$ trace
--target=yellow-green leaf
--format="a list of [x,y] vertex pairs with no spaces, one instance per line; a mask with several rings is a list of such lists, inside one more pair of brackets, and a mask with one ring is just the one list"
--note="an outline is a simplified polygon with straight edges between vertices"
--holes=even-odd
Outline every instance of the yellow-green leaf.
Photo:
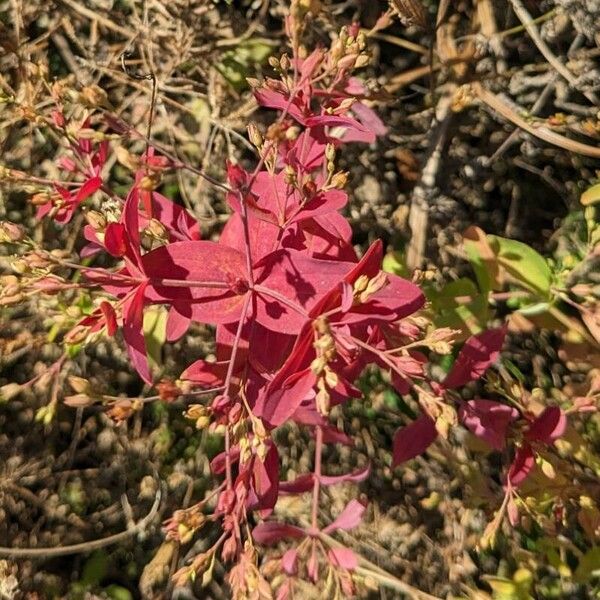
[[515,283],[543,297],[548,297],[550,293],[550,288],[552,281],[552,275],[547,262],[542,256],[529,246],[521,242],[488,234],[490,246],[494,252],[500,265]]
[[162,348],[166,340],[167,310],[163,307],[158,306],[147,309],[144,313],[143,329],[147,353],[150,365],[156,368],[160,367],[161,363]]
[[600,202],[600,182],[585,191],[581,196],[580,201],[583,206],[587,206],[595,204]]

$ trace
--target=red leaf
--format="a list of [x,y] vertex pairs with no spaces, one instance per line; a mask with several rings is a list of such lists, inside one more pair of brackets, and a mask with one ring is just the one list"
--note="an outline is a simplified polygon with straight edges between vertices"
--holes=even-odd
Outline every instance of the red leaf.
[[166,337],[169,342],[173,342],[178,340],[185,335],[189,328],[191,320],[191,309],[186,305],[179,307],[173,304],[169,309],[166,327]]
[[[353,265],[340,261],[318,260],[307,257],[299,252],[290,250],[280,250],[267,256],[258,264],[256,282],[286,298],[307,312],[328,292],[336,287]],[[308,319],[298,310],[261,291],[258,295],[256,319],[264,326],[280,333],[297,334]]]
[[124,303],[123,308],[124,321],[123,326],[123,335],[132,364],[142,379],[147,383],[152,384],[152,379],[147,358],[146,348],[143,330],[143,320],[144,298],[146,288],[146,284],[141,284],[128,298]]
[[305,120],[305,126],[310,128],[315,127],[343,127],[353,134],[353,140],[371,143],[375,141],[375,134],[367,129],[367,128],[354,118],[347,116],[323,114],[323,115],[310,117]]
[[434,421],[426,414],[420,416],[413,422],[397,431],[394,437],[393,444],[393,465],[394,467],[423,453],[438,436]]
[[516,419],[519,415],[517,410],[504,404],[493,401],[481,399],[476,399],[467,402],[461,405],[458,412],[460,420],[473,434],[487,442],[491,447],[497,450],[501,450],[505,447],[507,429],[510,422]]
[[252,531],[253,539],[258,543],[264,545],[272,545],[284,539],[293,538],[298,539],[303,537],[306,535],[303,529],[287,524],[275,522],[263,522],[256,526]]
[[341,567],[348,570],[354,570],[358,565],[358,560],[356,555],[350,548],[330,548],[328,552],[329,559],[334,566]]
[[117,327],[117,323],[115,311],[111,304],[103,300],[100,304],[100,309],[103,315],[106,324],[106,328],[108,335],[112,337],[116,333]]
[[[210,467],[213,474],[221,474],[225,472],[226,466],[226,462],[227,452],[221,452],[215,456],[210,463]],[[232,463],[237,463],[240,455],[240,451],[237,447],[232,449],[229,453],[230,459]]]
[[360,501],[352,499],[345,508],[332,523],[323,529],[323,533],[329,533],[338,530],[348,531],[356,527],[360,524],[366,508]]
[[264,519],[274,506],[277,500],[279,489],[279,456],[275,444],[271,444],[263,463],[258,456],[255,456],[253,468],[253,487],[258,499],[258,504],[251,509],[260,509],[260,514]]
[[82,202],[98,190],[102,185],[102,179],[99,177],[93,177],[85,182],[79,189],[74,199],[77,204]]
[[109,223],[105,229],[104,238],[104,245],[106,249],[112,256],[119,257],[123,257],[127,253],[128,247],[127,232],[124,225],[121,223]]
[[477,379],[496,361],[502,348],[506,332],[506,326],[500,328],[489,330],[475,336],[470,337],[465,343],[460,352],[450,372],[445,379],[442,385],[446,388],[455,388]]
[[227,361],[211,362],[207,362],[201,358],[190,365],[180,376],[181,380],[189,381],[208,388],[216,387],[222,385],[226,374],[228,363]]
[[518,449],[514,459],[509,469],[508,476],[508,483],[514,487],[518,487],[528,476],[534,467],[535,461],[535,457],[531,447],[527,444]]
[[302,401],[308,398],[311,391],[316,383],[316,377],[311,369],[307,368],[290,376],[279,389],[268,389],[266,393],[266,397],[262,406],[255,407],[255,413],[269,423],[273,427],[279,426],[291,417]]
[[[246,267],[244,255],[236,250],[210,241],[181,241],[162,246],[144,255],[141,260],[145,273],[150,279],[147,296],[154,302],[171,302],[175,300],[187,303],[191,306],[192,320],[214,324],[233,322],[239,318],[244,298],[244,293],[237,293],[229,288],[221,288],[201,287],[203,283],[212,282],[218,285],[233,285],[246,275]],[[168,285],[171,279],[182,283]]]
[[[280,483],[280,492],[287,494],[298,494],[307,492],[313,489],[314,483],[314,475],[311,473],[301,475],[293,480]],[[331,476],[321,475],[320,480],[321,484],[327,486],[350,482],[358,483],[363,481],[370,475],[370,465],[364,468],[347,474],[336,476]]]
[[314,476],[311,472],[307,474],[304,474],[297,477],[291,481],[280,482],[279,490],[283,494],[299,494],[307,492],[313,489],[314,483]]
[[532,441],[537,441],[546,443],[550,443],[561,437],[565,431],[567,423],[567,419],[565,413],[558,407],[552,406],[546,408],[533,422],[529,427],[526,433],[526,438]]

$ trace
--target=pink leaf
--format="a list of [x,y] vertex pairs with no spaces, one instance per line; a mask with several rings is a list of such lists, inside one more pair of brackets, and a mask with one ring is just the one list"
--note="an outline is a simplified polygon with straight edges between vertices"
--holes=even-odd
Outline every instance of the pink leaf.
[[393,444],[393,465],[394,467],[423,453],[438,436],[434,421],[426,414],[420,416],[413,422],[397,431],[394,437]]
[[290,549],[284,553],[281,560],[283,569],[288,575],[293,576],[297,574],[297,564],[298,554],[297,549]]
[[565,431],[567,423],[567,419],[565,413],[558,407],[552,406],[546,408],[533,422],[530,426],[526,434],[527,439],[534,441],[538,441],[546,443],[550,443],[561,437]]
[[338,530],[348,531],[358,526],[362,520],[366,507],[357,500],[351,500],[344,509],[333,522],[323,529],[323,533],[329,533]]
[[364,481],[369,476],[370,472],[370,465],[367,465],[365,468],[349,473],[343,475],[335,476],[330,476],[322,475],[320,479],[321,483],[326,486],[338,484],[338,483],[353,482],[355,483]]
[[124,303],[123,314],[124,314],[123,335],[132,364],[142,379],[147,383],[151,384],[152,380],[147,357],[145,341],[143,331],[143,320],[144,296],[146,288],[146,284],[140,284],[136,290]]
[[318,260],[307,257],[299,252],[290,250],[281,250],[266,256],[258,266],[256,281],[265,287],[286,298],[298,307],[297,309],[262,291],[258,294],[256,319],[264,326],[280,333],[297,334],[308,319],[299,311],[303,309],[308,311],[329,291],[336,287],[353,265],[340,261]]
[[358,560],[356,555],[350,548],[332,548],[328,550],[328,556],[333,565],[339,567],[349,570],[354,570],[358,565]]
[[493,401],[481,399],[476,399],[464,403],[459,409],[459,417],[462,422],[473,434],[487,442],[491,447],[497,450],[501,450],[505,447],[507,429],[510,422],[516,419],[519,415],[517,410],[504,404]]
[[506,332],[506,326],[501,328],[489,330],[475,336],[470,337],[465,343],[458,356],[450,372],[444,380],[443,385],[447,389],[459,387],[471,381],[478,379],[497,359],[502,348]]
[[264,545],[272,545],[284,539],[294,538],[297,539],[304,537],[306,535],[303,529],[292,525],[276,522],[263,522],[256,526],[252,531],[253,539],[258,543]]
[[255,409],[255,414],[261,417],[274,427],[278,426],[285,422],[295,411],[305,398],[306,399],[316,383],[316,377],[311,369],[307,368],[302,371],[290,376],[279,389],[271,390],[267,390],[267,396],[262,406]]

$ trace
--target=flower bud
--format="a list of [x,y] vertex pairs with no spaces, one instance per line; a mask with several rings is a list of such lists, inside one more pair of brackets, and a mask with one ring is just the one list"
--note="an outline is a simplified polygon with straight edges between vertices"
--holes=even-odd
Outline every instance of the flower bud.
[[30,197],[29,202],[34,206],[40,206],[46,204],[51,200],[50,195],[46,192],[39,192]]
[[334,144],[328,143],[326,146],[325,151],[325,155],[328,161],[333,162],[335,158],[335,148]]
[[263,139],[257,126],[255,123],[250,123],[247,128],[248,132],[249,138],[252,144],[258,148],[260,148],[263,144]]
[[86,220],[91,227],[96,231],[103,231],[107,225],[107,221],[105,216],[101,213],[97,211],[93,210],[89,210],[84,215]]
[[77,394],[90,394],[90,384],[89,380],[81,377],[75,376],[69,376],[67,379],[69,384]]
[[341,69],[351,69],[355,64],[356,59],[357,61],[358,56],[356,53],[346,55],[338,61],[338,67]]
[[140,163],[139,158],[130,153],[127,149],[119,145],[115,150],[116,157],[118,162],[129,170],[134,171],[138,169]]
[[364,54],[361,53],[356,59],[354,66],[356,68],[360,68],[364,67],[368,65],[370,61],[370,57],[368,55]]
[[149,222],[146,228],[146,231],[156,238],[161,239],[165,239],[168,237],[166,228],[161,222],[154,218],[152,218]]
[[317,409],[320,414],[325,416],[329,414],[330,406],[330,395],[326,389],[320,389],[316,396],[316,403]]
[[289,70],[291,66],[291,63],[289,58],[286,53],[284,53],[281,58],[279,62],[280,62],[281,69],[285,71]]
[[348,173],[343,171],[339,171],[332,176],[330,183],[332,188],[338,189],[342,189],[346,186],[348,179]]
[[102,107],[108,108],[110,105],[106,91],[97,85],[91,85],[83,88],[82,89],[79,95],[80,101],[85,105],[91,108]]
[[33,251],[22,258],[30,268],[37,269],[41,269],[49,267],[52,263],[49,259],[48,255],[44,252],[37,251]]
[[8,383],[0,387],[0,403],[7,402],[16,397],[22,390],[22,386],[18,384],[14,383]]
[[151,192],[157,188],[160,183],[160,174],[156,173],[148,173],[142,177],[139,183],[140,189]]
[[21,241],[25,236],[25,229],[20,225],[13,223],[9,221],[0,221],[0,242],[12,242],[12,243]]

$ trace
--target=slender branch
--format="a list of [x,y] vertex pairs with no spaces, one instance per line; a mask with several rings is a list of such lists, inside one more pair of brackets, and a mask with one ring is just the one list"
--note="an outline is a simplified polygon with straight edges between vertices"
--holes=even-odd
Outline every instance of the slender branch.
[[[252,296],[249,292],[245,298],[232,348],[227,371],[224,383],[224,396],[229,397],[231,389],[234,368],[241,338],[243,327],[246,319]],[[225,434],[225,451],[226,473],[227,488],[231,490],[233,486],[230,450],[231,445],[230,434],[230,429],[227,424]]]
[[137,534],[146,529],[156,516],[161,502],[162,494],[161,488],[159,484],[154,502],[148,514],[140,521],[132,527],[119,533],[104,538],[76,544],[58,547],[22,548],[18,548],[0,547],[0,556],[15,558],[42,558],[44,559],[75,554],[89,553],[94,550],[106,547],[122,541]]
[[[552,52],[541,36],[531,16],[521,1],[522,0],[509,0],[515,13],[525,28],[540,52],[553,68],[557,72],[573,87],[577,89],[577,79],[568,69]],[[594,104],[598,104],[598,99],[593,92],[580,90],[587,99]]]
[[530,134],[551,144],[572,152],[595,158],[600,158],[600,148],[588,145],[571,139],[561,135],[543,125],[535,126],[530,123],[511,108],[507,103],[491,92],[483,87],[478,81],[471,84],[471,88],[478,98],[499,114]]

